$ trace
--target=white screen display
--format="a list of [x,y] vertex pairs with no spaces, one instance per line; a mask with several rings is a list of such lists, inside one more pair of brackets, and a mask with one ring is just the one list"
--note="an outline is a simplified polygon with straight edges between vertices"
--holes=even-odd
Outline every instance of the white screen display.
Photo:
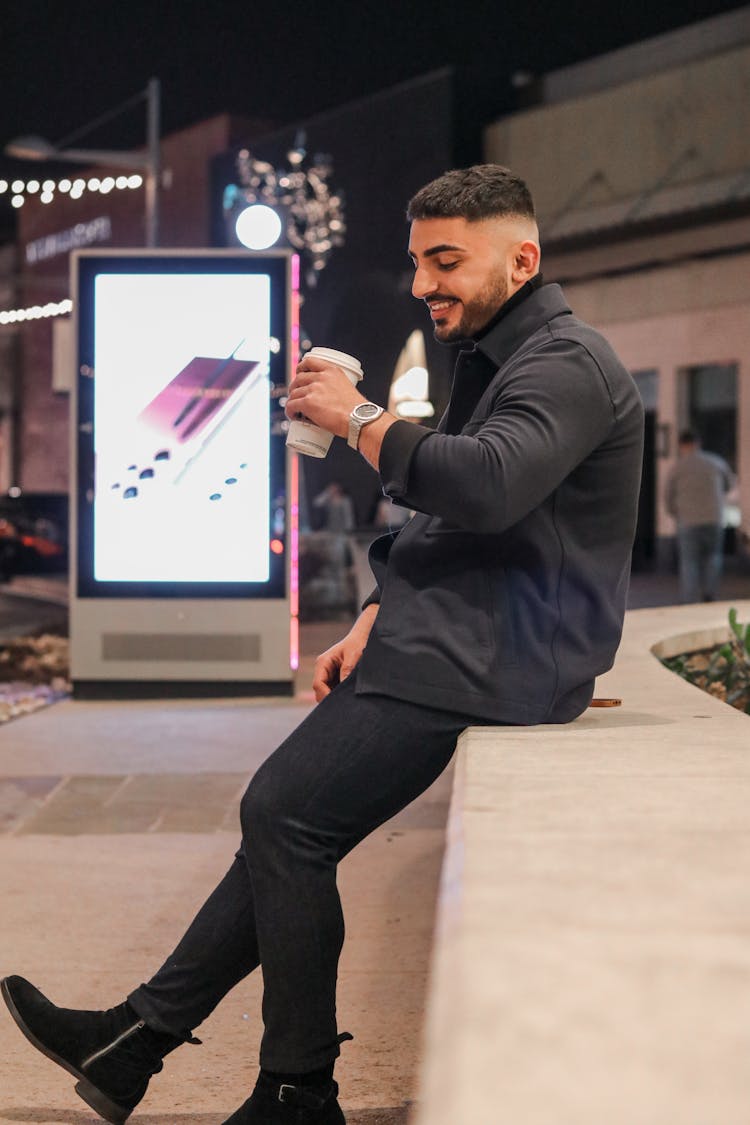
[[270,509],[269,436],[269,350],[271,346],[271,282],[267,274],[131,273],[98,273],[95,282],[94,323],[94,431],[95,483],[93,505],[94,579],[98,582],[268,582],[269,576]]

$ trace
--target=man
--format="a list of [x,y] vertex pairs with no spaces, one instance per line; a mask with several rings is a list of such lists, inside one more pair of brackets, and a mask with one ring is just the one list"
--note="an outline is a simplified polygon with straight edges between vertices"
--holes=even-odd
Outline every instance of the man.
[[678,460],[668,476],[665,495],[667,511],[676,519],[681,597],[684,603],[716,600],[722,570],[724,527],[723,521],[725,496],[735,485],[732,471],[722,458],[702,450],[699,435],[687,429],[680,434],[678,446]]
[[225,1125],[343,1125],[332,1069],[341,1038],[336,1024],[335,983],[344,927],[335,879],[337,861],[366,835],[420,794],[449,763],[460,731],[470,724],[569,722],[591,701],[594,678],[611,665],[621,632],[635,523],[642,446],[642,409],[634,384],[603,338],[573,317],[558,286],[541,284],[539,236],[526,184],[503,168],[491,165],[448,173],[419,191],[410,204],[413,294],[428,307],[438,341],[461,342],[450,405],[436,432],[398,419],[367,403],[340,369],[313,357],[302,360],[290,388],[287,414],[302,414],[350,443],[378,470],[385,494],[416,513],[399,532],[376,539],[370,557],[377,585],[348,635],[318,658],[313,683],[318,706],[257,772],[242,803],[243,845],[234,863],[163,967],[119,1008],[100,1014],[57,1009],[21,977],[8,978],[2,987],[14,1016],[31,1041],[78,1077],[80,1094],[110,1122],[124,1122],[167,1052],[185,1041],[231,987],[261,963],[264,981],[261,1069],[255,1091]]
[[350,560],[350,534],[355,528],[355,513],[352,499],[338,481],[332,481],[313,499],[313,507],[323,510],[322,531],[326,533],[326,540],[322,545],[324,553],[324,564],[318,580],[328,591],[330,601],[336,606],[351,609],[352,594],[349,588],[348,571]]

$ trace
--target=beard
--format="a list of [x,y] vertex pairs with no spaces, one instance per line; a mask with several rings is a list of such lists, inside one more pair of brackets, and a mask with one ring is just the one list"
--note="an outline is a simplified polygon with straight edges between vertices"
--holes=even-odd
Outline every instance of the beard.
[[463,301],[463,311],[457,326],[442,328],[438,322],[434,326],[434,338],[442,343],[451,343],[471,338],[483,330],[494,317],[508,298],[508,287],[505,275],[498,272],[477,295],[470,300]]

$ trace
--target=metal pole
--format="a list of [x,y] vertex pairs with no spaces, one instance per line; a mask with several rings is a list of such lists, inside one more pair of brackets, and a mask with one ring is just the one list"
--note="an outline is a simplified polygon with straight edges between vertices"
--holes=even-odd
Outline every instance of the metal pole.
[[160,185],[161,171],[160,148],[160,83],[158,79],[150,79],[146,90],[147,108],[147,132],[148,166],[145,190],[146,216],[146,245],[150,248],[157,247],[159,243],[160,209]]

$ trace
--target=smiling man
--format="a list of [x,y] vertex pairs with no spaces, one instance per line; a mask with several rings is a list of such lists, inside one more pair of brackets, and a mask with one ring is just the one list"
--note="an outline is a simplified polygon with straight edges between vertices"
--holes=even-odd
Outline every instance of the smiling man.
[[414,219],[409,250],[415,269],[412,293],[428,304],[434,327],[435,338],[445,343],[471,339],[484,330],[513,293],[526,281],[537,274],[540,260],[539,233],[532,215],[511,214],[475,220],[460,217]]
[[399,531],[376,539],[369,554],[376,585],[349,634],[318,658],[313,685],[318,705],[258,771],[241,804],[243,843],[231,867],[163,966],[118,1007],[104,1012],[59,1009],[21,977],[5,978],[2,992],[16,1022],[35,1046],[77,1077],[79,1094],[109,1122],[123,1123],[170,1051],[184,1043],[236,982],[262,964],[264,986],[261,1070],[254,1092],[224,1125],[344,1125],[333,1069],[341,1040],[336,1021],[336,973],[345,930],[335,881],[337,862],[370,832],[418,796],[446,767],[465,726],[569,722],[589,706],[596,677],[611,665],[621,636],[640,477],[643,413],[635,385],[604,339],[573,316],[558,285],[541,284],[539,242],[531,197],[523,182],[503,167],[491,165],[450,172],[419,191],[409,205],[415,296],[426,303],[438,340],[460,343],[449,407],[435,430],[396,419],[357,392],[341,369],[314,358],[302,359],[290,389],[286,413],[303,415],[347,441],[377,469],[385,495],[416,514]]

